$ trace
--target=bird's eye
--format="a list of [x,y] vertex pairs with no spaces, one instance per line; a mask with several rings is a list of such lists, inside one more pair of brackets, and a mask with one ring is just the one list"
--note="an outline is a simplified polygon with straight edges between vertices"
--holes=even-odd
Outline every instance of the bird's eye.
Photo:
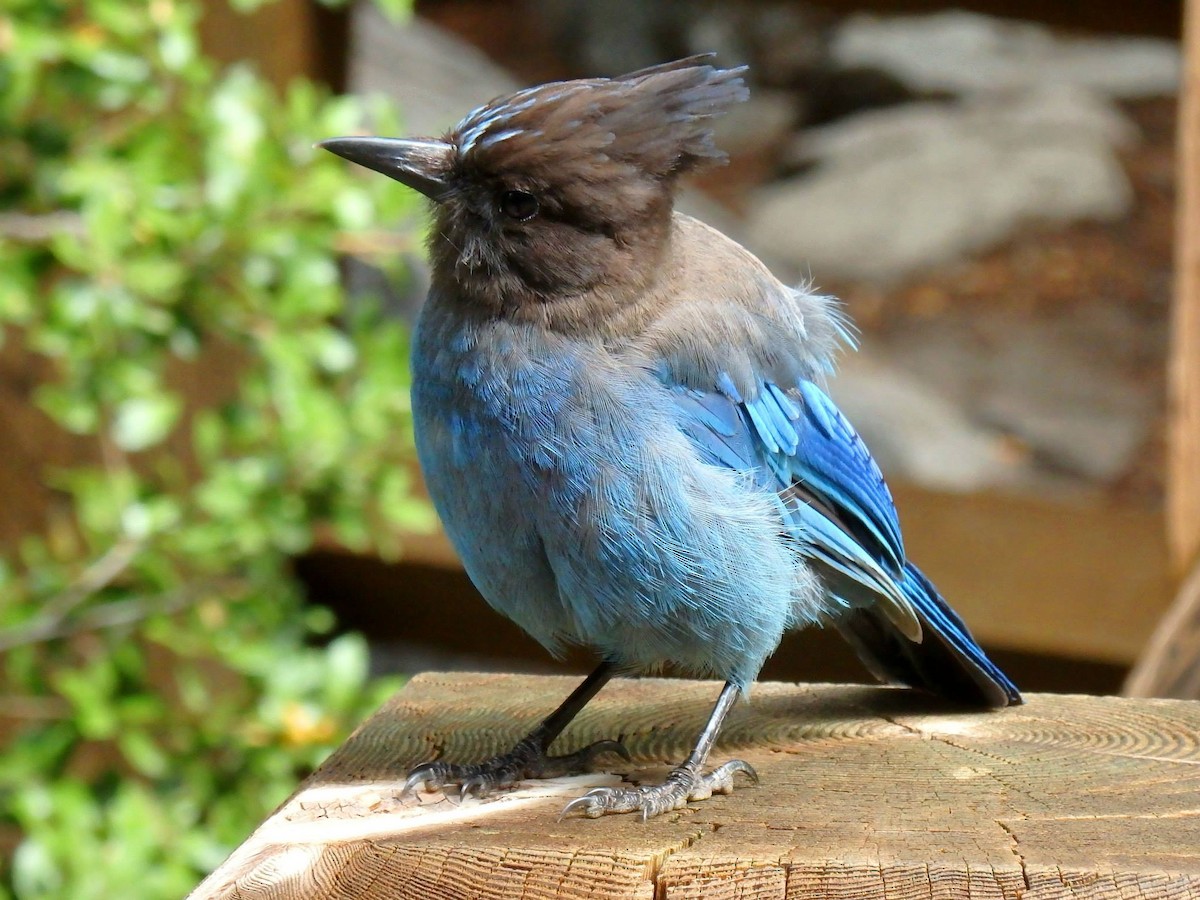
[[500,195],[499,206],[502,213],[509,218],[518,221],[527,221],[537,215],[540,205],[536,197],[532,194],[524,191],[514,190],[507,190]]

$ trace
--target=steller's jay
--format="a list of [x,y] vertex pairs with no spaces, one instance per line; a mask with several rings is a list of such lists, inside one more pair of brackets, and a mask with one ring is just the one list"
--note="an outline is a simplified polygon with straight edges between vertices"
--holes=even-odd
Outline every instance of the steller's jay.
[[549,744],[615,673],[673,668],[726,682],[691,755],[658,786],[596,788],[566,806],[589,817],[637,810],[646,818],[732,788],[735,774],[757,777],[743,760],[704,769],[723,719],[789,628],[830,623],[843,634],[875,676],[985,708],[1020,703],[1018,690],[978,647],[962,621],[906,556],[892,499],[869,450],[820,386],[839,344],[852,339],[833,299],[780,283],[749,251],[672,207],[680,175],[724,156],[713,144],[712,119],[747,97],[741,69],[718,69],[703,55],[620,76],[545,84],[482,105],[439,141],[344,136],[321,144],[334,153],[413,187],[433,201],[432,286],[414,333],[412,401],[419,458],[435,507],[468,573],[487,601],[555,653],[569,643],[593,647],[603,661],[569,698],[511,751],[479,764],[426,763],[410,772],[406,790],[460,785],[464,796],[584,769],[600,752],[626,752],[617,741],[603,741],[568,756],[549,756]]

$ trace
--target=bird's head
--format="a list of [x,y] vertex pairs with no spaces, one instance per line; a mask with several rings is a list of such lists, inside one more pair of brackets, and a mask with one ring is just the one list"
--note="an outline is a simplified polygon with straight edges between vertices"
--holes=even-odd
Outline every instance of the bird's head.
[[488,103],[471,112],[441,140],[348,137],[326,140],[321,146],[345,158],[393,178],[423,193],[437,204],[430,241],[435,280],[457,294],[499,309],[549,302],[595,290],[636,290],[657,264],[669,232],[674,187],[679,174],[725,157],[713,144],[711,120],[748,95],[740,69],[719,69],[706,57],[692,57],[611,79],[591,79],[545,84]]

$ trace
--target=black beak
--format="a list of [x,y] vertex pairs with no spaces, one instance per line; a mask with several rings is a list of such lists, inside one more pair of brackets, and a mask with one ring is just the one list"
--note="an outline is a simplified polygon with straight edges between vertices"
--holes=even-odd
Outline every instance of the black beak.
[[450,167],[452,148],[450,144],[435,140],[416,140],[375,137],[338,137],[319,142],[319,146],[347,160],[381,173],[418,191],[435,201],[440,202],[448,192],[447,174]]

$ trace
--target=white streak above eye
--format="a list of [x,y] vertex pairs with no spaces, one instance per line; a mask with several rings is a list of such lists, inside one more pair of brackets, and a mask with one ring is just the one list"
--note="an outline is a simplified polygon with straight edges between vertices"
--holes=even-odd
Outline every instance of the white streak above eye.
[[484,137],[480,143],[484,147],[489,147],[525,133],[523,129],[511,129],[495,134],[489,134]]

